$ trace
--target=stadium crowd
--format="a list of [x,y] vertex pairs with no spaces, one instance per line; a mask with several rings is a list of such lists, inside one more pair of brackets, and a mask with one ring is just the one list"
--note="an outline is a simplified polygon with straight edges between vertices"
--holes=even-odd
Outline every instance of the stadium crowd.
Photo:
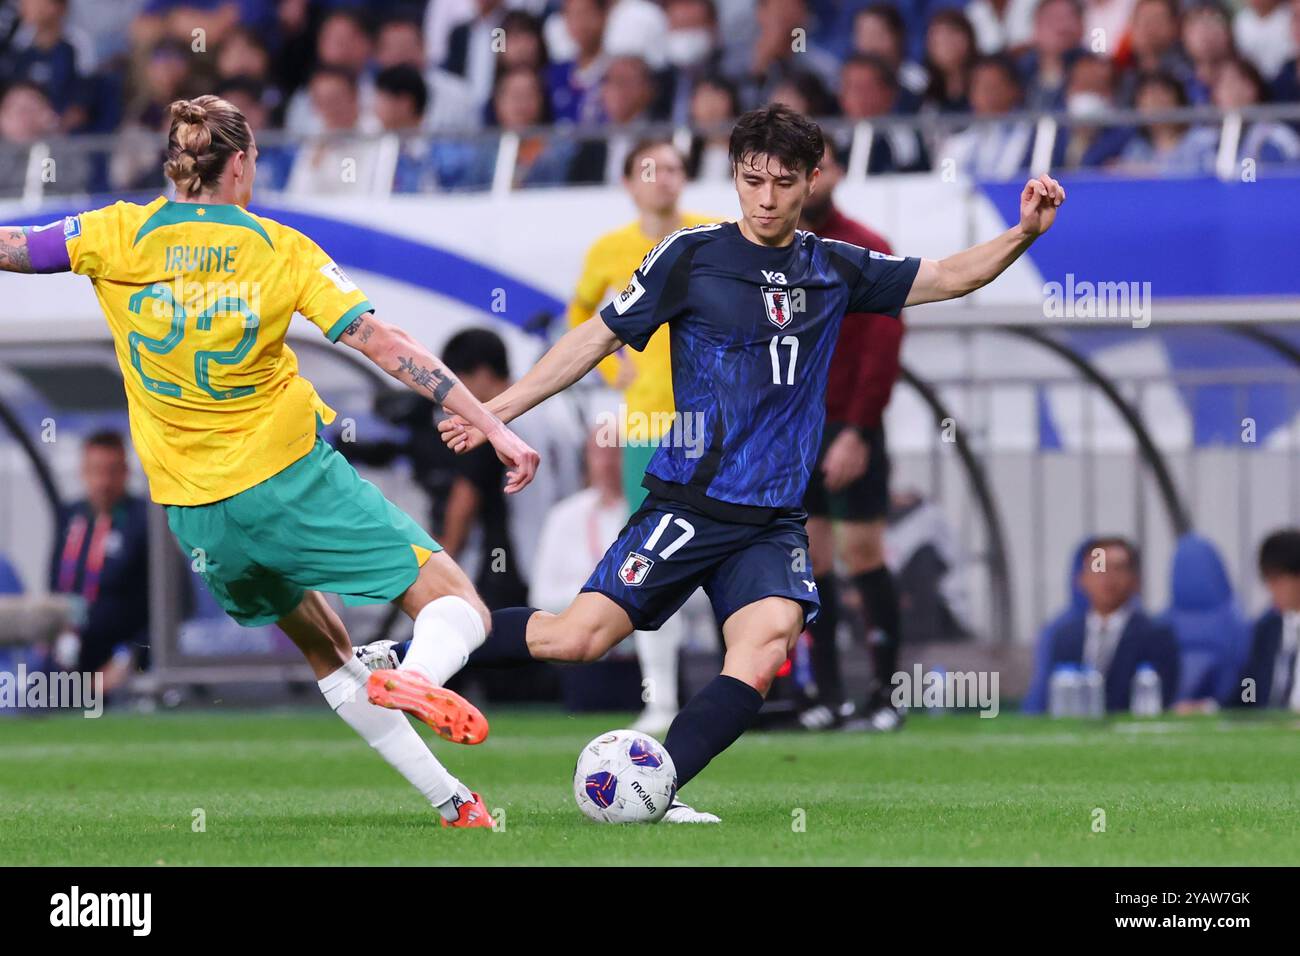
[[[1170,174],[1209,173],[1219,146],[1220,126],[1154,121],[1137,127],[1106,124],[1108,113],[1125,107],[1152,114],[1196,103],[1230,111],[1261,102],[1300,102],[1300,0],[1009,0],[914,0],[897,4],[864,0],[468,0],[337,2],[327,0],[3,0],[0,4],[0,147],[8,155],[60,134],[159,131],[171,100],[214,90],[245,111],[257,131],[284,131],[284,138],[264,137],[262,178],[272,186],[326,193],[376,182],[404,192],[484,187],[492,182],[502,130],[521,134],[514,173],[515,186],[615,181],[635,126],[658,121],[695,129],[688,170],[693,177],[726,178],[725,143],[713,136],[742,110],[774,99],[811,115],[854,122],[922,116],[936,125],[880,124],[870,146],[867,172],[922,171],[950,158],[960,168],[986,178],[1016,177],[1028,166],[1036,128],[1020,111],[1055,110],[1069,121],[1054,143],[1053,165]],[[72,149],[53,191],[161,188],[156,155],[136,144],[97,164]],[[1290,124],[1262,120],[1247,124],[1240,137],[1238,156],[1272,164],[1300,159],[1300,136]],[[21,188],[25,164],[6,161],[0,194]],[[374,136],[399,133],[401,150],[387,158]],[[354,176],[340,178],[339,157],[355,160]]]

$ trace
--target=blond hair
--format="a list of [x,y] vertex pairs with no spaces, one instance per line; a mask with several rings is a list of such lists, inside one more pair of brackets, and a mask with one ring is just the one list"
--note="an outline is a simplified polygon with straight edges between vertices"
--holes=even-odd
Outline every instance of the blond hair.
[[252,138],[250,127],[242,113],[228,101],[214,95],[204,95],[193,99],[173,101],[168,109],[171,119],[164,173],[174,182],[179,196],[191,199],[216,184],[231,156],[238,152],[250,150]]

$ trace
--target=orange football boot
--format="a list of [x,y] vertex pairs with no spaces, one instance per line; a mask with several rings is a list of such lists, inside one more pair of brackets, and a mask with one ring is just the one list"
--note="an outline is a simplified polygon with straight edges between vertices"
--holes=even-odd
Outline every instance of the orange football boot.
[[473,802],[461,804],[458,809],[459,814],[458,819],[454,822],[449,821],[445,818],[441,818],[441,823],[444,828],[461,828],[494,827],[494,822],[480,795],[472,791]]
[[435,685],[417,672],[409,669],[381,669],[370,673],[367,683],[368,699],[375,705],[404,711],[429,726],[441,737],[452,742],[471,745],[483,742],[489,734],[488,721],[478,708],[455,692]]

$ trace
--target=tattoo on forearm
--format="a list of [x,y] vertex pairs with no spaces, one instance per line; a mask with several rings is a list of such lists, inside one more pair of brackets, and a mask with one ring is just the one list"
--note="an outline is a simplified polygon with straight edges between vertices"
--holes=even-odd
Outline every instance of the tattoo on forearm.
[[12,272],[31,273],[32,269],[26,236],[22,227],[0,227],[0,270]]
[[[362,314],[353,320],[341,335],[348,336],[355,335],[362,326],[366,324],[366,315]],[[368,338],[369,329],[368,327],[362,341]]]
[[373,334],[375,326],[371,323],[364,323],[363,327],[360,334],[360,340],[361,344],[365,344],[369,342]]
[[431,392],[435,402],[441,405],[446,396],[457,383],[455,377],[439,368],[430,368],[419,364],[412,358],[399,355],[399,371],[407,374],[416,385]]

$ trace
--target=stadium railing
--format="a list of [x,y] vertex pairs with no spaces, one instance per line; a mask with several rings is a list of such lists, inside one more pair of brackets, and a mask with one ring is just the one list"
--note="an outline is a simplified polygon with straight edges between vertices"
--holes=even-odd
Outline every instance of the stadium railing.
[[[258,132],[262,173],[272,188],[311,191],[322,183],[310,176],[295,177],[296,160],[302,149],[341,150],[355,162],[353,178],[345,183],[350,193],[383,196],[399,192],[487,191],[504,194],[520,188],[607,183],[617,173],[616,164],[606,163],[607,149],[645,137],[670,138],[689,156],[695,143],[725,140],[729,126],[701,130],[661,122],[622,126],[554,125],[513,132],[480,129],[368,134],[354,133],[299,137],[276,129]],[[849,179],[866,177],[873,142],[900,131],[915,131],[927,149],[930,169],[941,175],[959,172],[945,164],[944,145],[954,133],[991,127],[1022,127],[1031,132],[1027,163],[1018,163],[1009,176],[1068,169],[1106,173],[1108,168],[1062,164],[1061,146],[1073,130],[1132,129],[1156,123],[1175,123],[1214,132],[1213,159],[1201,173],[1227,180],[1241,177],[1241,149],[1246,131],[1255,123],[1279,123],[1300,129],[1300,104],[1264,104],[1228,112],[1206,105],[1158,112],[1116,110],[1083,119],[1060,112],[1016,112],[991,117],[934,113],[882,117],[864,122],[831,117],[821,121],[825,133],[848,150],[847,171]],[[23,145],[0,144],[6,173],[0,176],[0,198],[19,198],[33,208],[49,197],[162,188],[160,136],[139,129],[111,134],[63,137]],[[543,165],[544,174],[534,179],[520,176],[520,144],[534,140],[560,155],[558,162]]]

